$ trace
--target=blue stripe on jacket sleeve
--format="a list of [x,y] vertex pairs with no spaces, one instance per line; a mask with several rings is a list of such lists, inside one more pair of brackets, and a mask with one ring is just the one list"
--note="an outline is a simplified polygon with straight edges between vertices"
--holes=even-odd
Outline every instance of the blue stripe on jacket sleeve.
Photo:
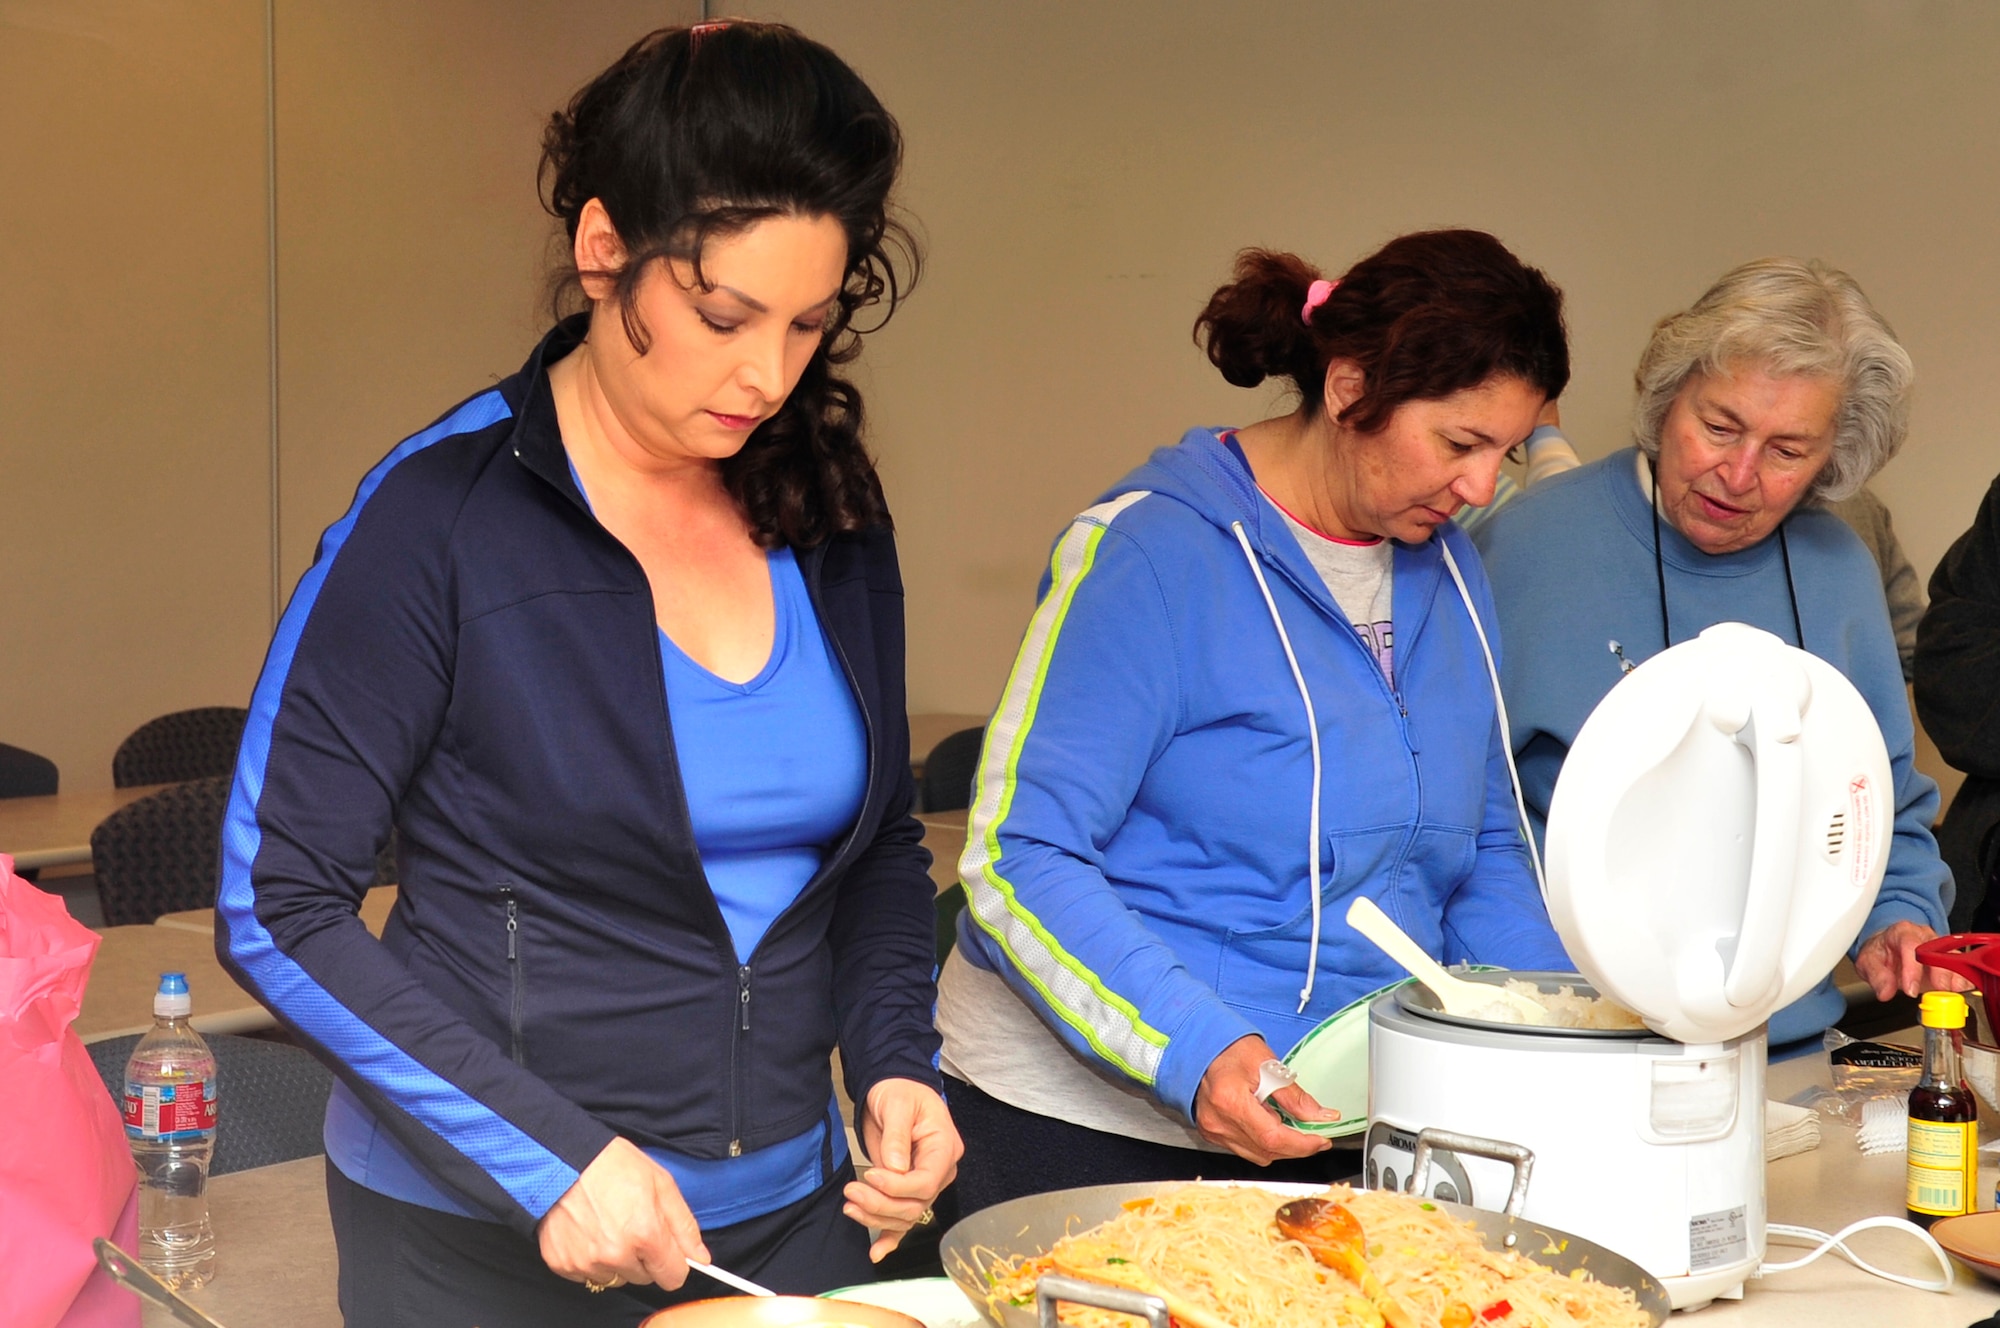
[[262,796],[274,725],[301,636],[330,567],[349,537],[359,513],[391,470],[405,459],[446,438],[483,429],[508,418],[513,412],[497,389],[472,398],[436,424],[402,442],[363,478],[350,509],[325,533],[319,557],[302,578],[281,620],[252,700],[225,819],[218,907],[227,927],[231,957],[256,986],[261,998],[399,1107],[485,1171],[528,1213],[542,1214],[575,1182],[577,1174],[567,1163],[492,1110],[423,1065],[344,1006],[277,945],[256,916],[252,869],[262,841],[256,808]]

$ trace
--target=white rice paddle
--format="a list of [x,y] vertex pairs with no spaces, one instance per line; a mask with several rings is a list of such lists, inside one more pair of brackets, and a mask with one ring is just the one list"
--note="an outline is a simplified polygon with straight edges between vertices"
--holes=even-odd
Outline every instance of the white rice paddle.
[[1371,899],[1358,896],[1347,910],[1346,922],[1414,976],[1436,995],[1446,1014],[1498,1023],[1546,1025],[1551,1022],[1548,1011],[1532,998],[1494,984],[1474,983],[1452,976],[1403,932]]

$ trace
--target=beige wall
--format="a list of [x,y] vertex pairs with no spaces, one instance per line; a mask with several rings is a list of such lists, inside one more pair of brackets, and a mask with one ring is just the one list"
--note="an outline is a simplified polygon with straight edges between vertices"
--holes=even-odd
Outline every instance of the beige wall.
[[8,309],[0,325],[0,625],[0,739],[56,759],[66,788],[108,785],[111,751],[127,731],[163,710],[245,700],[269,630],[269,494],[264,178],[264,7],[260,0],[137,3],[102,0],[0,0],[0,284]]
[[[984,709],[1002,682],[1051,537],[1098,489],[1190,423],[1250,420],[1270,396],[1227,389],[1188,342],[1190,319],[1242,244],[1280,244],[1336,267],[1404,228],[1455,223],[1492,228],[1569,289],[1577,375],[1565,416],[1589,456],[1622,443],[1630,367],[1650,324],[1744,256],[1812,252],[1853,270],[1913,347],[1922,384],[1913,444],[1879,481],[1923,574],[1967,521],[2000,456],[1989,442],[2000,289],[1992,232],[2000,193],[2000,7],[1844,0],[1711,4],[1552,0],[1531,4],[1115,3],[761,0],[739,8],[790,18],[852,59],[905,123],[908,201],[929,235],[931,265],[918,295],[863,361],[877,446],[901,525],[911,613],[911,700],[923,709]],[[0,737],[56,757],[69,788],[105,783],[116,739],[161,710],[245,700],[269,629],[271,525],[264,272],[263,5],[252,0],[0,0],[0,280],[15,313],[0,334],[0,620]],[[317,3],[277,2],[282,582],[287,591],[368,464],[461,396],[514,368],[541,324],[539,273],[548,226],[531,194],[540,117],[645,27],[694,14],[699,3]]]
[[1060,524],[1126,468],[1191,424],[1251,420],[1270,398],[1227,388],[1188,341],[1192,318],[1241,245],[1283,245],[1336,268],[1404,229],[1460,223],[1494,230],[1568,289],[1576,374],[1564,416],[1586,457],[1623,445],[1631,368],[1653,320],[1685,304],[1733,262],[1774,251],[1819,255],[1854,272],[1911,346],[1922,382],[1912,444],[1878,482],[1925,577],[2000,466],[2000,399],[1989,369],[2000,357],[2000,78],[2000,6],[1811,1],[1685,4],[1616,0],[1541,0],[1537,3],[1099,3],[924,4],[909,0],[776,0],[749,8],[792,20],[843,52],[870,80],[908,132],[907,202],[929,231],[931,267],[914,301],[868,351],[871,414],[902,536],[911,612],[910,695],[917,706],[973,710],[991,705],[1029,610],[1038,569]]
[[[265,7],[261,0],[0,0],[0,283],[13,311],[0,334],[0,610],[10,640],[0,668],[0,739],[51,756],[69,789],[108,785],[111,754],[124,734],[157,713],[204,704],[246,704],[272,625],[272,490],[268,338]],[[285,595],[308,564],[319,532],[343,511],[361,474],[399,439],[518,365],[543,324],[539,275],[551,224],[537,206],[533,179],[543,117],[647,28],[698,13],[697,1],[551,0],[302,3],[275,5],[280,316],[279,585]]]
[[543,123],[586,80],[644,32],[699,7],[651,0],[515,0],[498,6],[485,0],[342,0],[341,4],[278,4],[279,251],[283,583],[288,589],[309,564],[319,533],[345,510],[361,475],[399,440],[519,366],[547,323],[541,274],[554,224],[537,203],[535,172]]

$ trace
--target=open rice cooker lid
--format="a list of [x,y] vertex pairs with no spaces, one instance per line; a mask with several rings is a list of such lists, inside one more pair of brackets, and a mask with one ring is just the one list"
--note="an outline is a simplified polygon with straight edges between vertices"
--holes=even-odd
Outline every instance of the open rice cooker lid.
[[1893,824],[1894,795],[1888,754],[1874,717],[1856,688],[1833,666],[1749,625],[1725,622],[1661,653],[1623,677],[1589,716],[1564,762],[1551,802],[1546,831],[1547,902],[1552,922],[1578,969],[1604,994],[1636,1011],[1655,1032],[1684,1043],[1722,1042],[1748,1032],[1817,984],[1856,936],[1884,875]]

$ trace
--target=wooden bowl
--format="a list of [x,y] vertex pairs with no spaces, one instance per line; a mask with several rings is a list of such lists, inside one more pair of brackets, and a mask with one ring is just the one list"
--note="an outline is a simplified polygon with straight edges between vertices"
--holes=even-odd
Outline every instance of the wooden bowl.
[[1930,1227],[1931,1234],[1945,1250],[1989,1279],[2000,1280],[2000,1211],[1984,1211],[1939,1220]]

